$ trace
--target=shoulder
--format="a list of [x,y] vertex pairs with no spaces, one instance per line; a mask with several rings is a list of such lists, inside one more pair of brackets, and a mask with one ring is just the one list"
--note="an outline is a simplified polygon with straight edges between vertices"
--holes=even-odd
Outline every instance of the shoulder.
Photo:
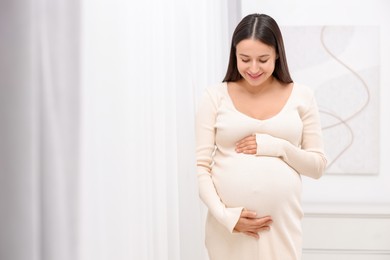
[[223,83],[219,83],[207,86],[203,91],[203,99],[210,99],[217,103],[218,103],[221,98],[224,94],[226,90],[226,86],[227,86],[225,82],[221,82]]
[[219,83],[211,85],[210,85],[206,87],[201,91],[201,95],[199,100],[196,102],[198,107],[202,108],[206,108],[216,110],[218,109],[220,105],[225,91],[226,85],[226,83]]
[[295,99],[296,104],[300,113],[304,113],[312,109],[317,109],[317,104],[314,90],[308,86],[307,85],[294,83]]
[[305,99],[312,100],[314,97],[314,93],[313,89],[306,85],[298,83],[294,83],[294,90],[299,97],[303,99]]
[[211,95],[215,96],[223,94],[224,91],[226,87],[226,82],[220,82],[222,83],[218,83],[210,85],[205,88],[205,93],[209,93]]

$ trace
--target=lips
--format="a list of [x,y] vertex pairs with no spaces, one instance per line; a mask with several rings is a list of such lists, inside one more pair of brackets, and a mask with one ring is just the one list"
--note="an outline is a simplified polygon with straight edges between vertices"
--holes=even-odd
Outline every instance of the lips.
[[257,74],[253,75],[254,74],[247,73],[247,74],[251,79],[255,80],[259,78],[262,74],[262,73]]

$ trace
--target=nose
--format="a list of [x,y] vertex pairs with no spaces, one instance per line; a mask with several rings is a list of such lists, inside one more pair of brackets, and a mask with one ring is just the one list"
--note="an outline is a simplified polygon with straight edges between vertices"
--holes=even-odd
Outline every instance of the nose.
[[259,73],[260,67],[257,61],[253,61],[250,66],[250,70],[251,74],[256,74],[258,71]]

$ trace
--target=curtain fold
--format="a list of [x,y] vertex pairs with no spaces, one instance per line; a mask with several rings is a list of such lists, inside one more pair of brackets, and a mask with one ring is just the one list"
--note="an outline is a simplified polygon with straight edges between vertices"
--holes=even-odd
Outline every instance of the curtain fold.
[[36,234],[34,225],[35,207],[35,192],[34,188],[35,178],[33,169],[34,162],[31,150],[32,149],[33,135],[31,128],[33,121],[31,110],[33,90],[29,86],[32,75],[29,56],[30,30],[28,26],[30,15],[30,4],[25,0],[14,0],[16,1],[1,2],[0,11],[0,34],[1,38],[0,51],[0,167],[0,259],[20,260],[29,258],[34,260],[38,260],[35,243]]
[[1,179],[0,183],[1,197],[1,207],[0,258],[11,260],[77,259],[78,212],[79,108],[79,5],[77,1],[23,0],[0,2],[1,18],[1,62],[1,123]]
[[79,12],[79,6],[77,1],[69,1],[31,0],[31,7],[31,33],[32,66],[33,80],[31,84],[35,92],[33,99],[35,104],[34,111],[35,125],[34,159],[36,163],[36,184],[37,200],[36,204],[37,212],[37,238],[39,249],[39,259],[61,259],[68,260],[77,258],[78,227],[79,181],[79,90],[80,86],[79,47],[79,29],[80,25]]

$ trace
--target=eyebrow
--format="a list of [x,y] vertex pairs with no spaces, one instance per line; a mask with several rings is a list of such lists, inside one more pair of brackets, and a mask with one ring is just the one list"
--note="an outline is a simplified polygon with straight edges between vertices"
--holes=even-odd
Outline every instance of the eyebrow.
[[[261,58],[268,57],[271,55],[267,54],[265,54],[257,57]],[[242,54],[238,54],[241,56],[248,58],[250,58],[250,56],[248,55]]]

